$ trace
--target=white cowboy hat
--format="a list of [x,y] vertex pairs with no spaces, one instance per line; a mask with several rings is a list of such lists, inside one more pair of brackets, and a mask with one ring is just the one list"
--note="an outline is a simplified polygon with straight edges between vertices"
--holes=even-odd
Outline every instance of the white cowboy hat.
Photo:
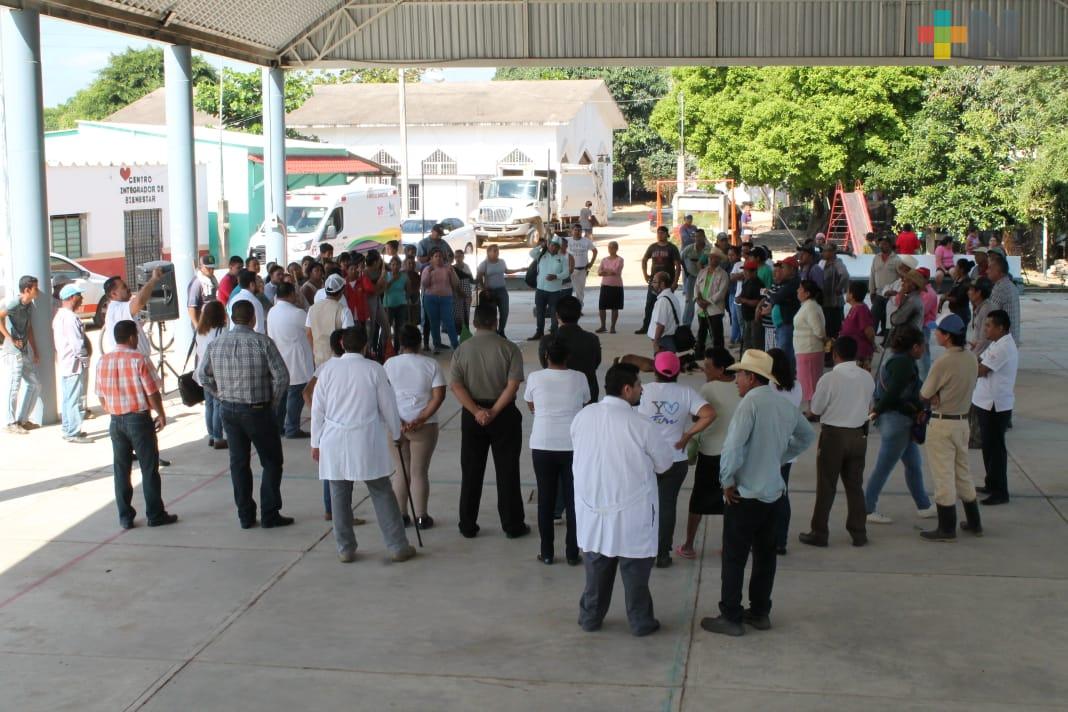
[[752,349],[748,349],[743,354],[741,361],[728,367],[727,371],[747,371],[756,374],[765,378],[776,385],[778,385],[778,381],[772,374],[773,361],[772,357],[762,350]]
[[915,269],[918,265],[918,261],[913,256],[909,255],[899,255],[899,261],[910,269]]

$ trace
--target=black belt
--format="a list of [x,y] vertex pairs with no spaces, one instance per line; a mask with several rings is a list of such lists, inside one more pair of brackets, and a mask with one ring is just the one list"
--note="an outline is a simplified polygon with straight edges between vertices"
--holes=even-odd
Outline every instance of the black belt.
[[576,271],[581,270],[585,271],[588,267],[589,266],[585,266],[579,267],[577,266],[574,268]]
[[961,415],[956,415],[936,413],[932,413],[931,416],[932,418],[944,420],[953,420],[957,421],[967,419],[969,415],[965,414]]

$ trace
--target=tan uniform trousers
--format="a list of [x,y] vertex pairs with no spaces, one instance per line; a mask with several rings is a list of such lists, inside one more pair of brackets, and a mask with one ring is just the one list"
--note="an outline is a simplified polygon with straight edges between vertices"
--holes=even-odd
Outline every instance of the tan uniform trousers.
[[925,450],[932,474],[935,493],[934,499],[936,504],[942,506],[954,506],[958,498],[963,502],[973,502],[976,498],[976,491],[971,477],[968,448],[969,430],[968,420],[945,420],[932,417],[928,426]]
[[[411,482],[411,491],[416,511],[414,516],[421,517],[427,515],[429,489],[428,474],[430,462],[437,442],[439,432],[437,423],[425,424],[417,430],[407,432],[401,437],[400,452],[404,458],[404,464]],[[402,513],[407,513],[409,509],[408,488],[401,465],[397,444],[390,442],[390,448],[395,468],[392,478],[393,489]]]

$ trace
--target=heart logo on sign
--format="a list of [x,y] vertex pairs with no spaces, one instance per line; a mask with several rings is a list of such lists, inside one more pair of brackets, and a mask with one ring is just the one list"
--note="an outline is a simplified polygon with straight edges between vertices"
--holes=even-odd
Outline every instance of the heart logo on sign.
[[119,172],[121,177],[124,181],[128,181],[132,173],[131,169],[126,166],[122,166]]
[[680,404],[677,402],[664,403],[663,410],[670,415],[676,415],[680,408]]

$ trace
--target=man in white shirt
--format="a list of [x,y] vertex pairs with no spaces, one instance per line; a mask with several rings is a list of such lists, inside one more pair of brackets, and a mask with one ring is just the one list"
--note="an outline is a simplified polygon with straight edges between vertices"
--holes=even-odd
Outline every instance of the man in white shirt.
[[657,294],[652,313],[647,335],[652,340],[654,354],[664,350],[676,352],[675,334],[680,323],[682,309],[671,287],[672,278],[667,272],[658,272],[653,279],[652,287]]
[[668,470],[675,458],[672,448],[651,422],[632,408],[641,401],[642,385],[637,368],[628,364],[615,364],[605,373],[605,399],[580,411],[571,424],[577,541],[585,556],[586,586],[580,602],[579,625],[587,632],[598,631],[609,608],[617,568],[621,574],[626,595],[627,616],[632,634],[643,637],[658,630],[648,583],[655,559],[658,542],[659,506],[656,473]]
[[151,277],[136,294],[132,293],[122,277],[114,276],[108,279],[102,288],[109,301],[102,330],[102,350],[104,355],[115,350],[114,328],[117,323],[129,320],[138,324],[142,332],[138,339],[137,349],[146,356],[151,356],[150,340],[144,330],[144,319],[142,314],[158,281],[162,278],[162,271],[158,268],[153,271]]
[[[238,284],[241,290],[232,296],[227,304],[228,313],[232,314],[233,306],[242,301],[247,301],[253,305],[255,319],[254,332],[267,335],[267,321],[262,304],[257,297],[259,287],[255,273],[249,270],[242,270],[238,276]],[[231,318],[230,330],[234,330],[234,323]]]
[[[568,254],[574,259],[574,265],[571,275],[573,294],[580,302],[584,302],[584,290],[588,274],[596,260],[598,251],[593,241],[579,225],[572,225],[568,246]],[[589,254],[592,249],[592,256]]]
[[52,323],[54,340],[56,349],[57,371],[61,381],[61,397],[62,436],[65,441],[78,444],[86,444],[91,442],[82,432],[83,413],[80,404],[88,369],[89,357],[83,326],[77,312],[82,302],[82,288],[74,284],[68,284],[62,288],[59,295],[62,302],[61,308],[57,310]]
[[329,482],[333,515],[332,519],[339,560],[343,563],[354,562],[357,543],[353,530],[352,501],[353,481],[362,481],[366,483],[383,537],[394,562],[404,562],[417,554],[406,538],[401,512],[390,482],[393,466],[389,448],[401,437],[401,424],[394,395],[382,366],[362,356],[367,344],[367,331],[361,326],[346,329],[342,337],[344,355],[325,363],[319,374],[312,405],[311,456],[319,465],[319,478]]
[[866,511],[863,487],[863,477],[867,446],[867,425],[875,386],[873,376],[856,364],[857,342],[849,336],[835,340],[833,352],[834,368],[819,379],[810,404],[812,414],[820,417],[821,427],[817,452],[817,490],[810,531],[799,535],[801,543],[825,548],[828,543],[828,523],[837,488],[837,480],[841,478],[847,499],[847,528],[854,546],[866,545]]
[[986,472],[985,486],[976,488],[979,492],[989,495],[980,503],[989,506],[1007,503],[1009,499],[1007,480],[1007,450],[1005,440],[1006,432],[1011,420],[1014,403],[1014,389],[1019,359],[1017,346],[1011,332],[1010,316],[1007,311],[998,309],[989,313],[984,324],[985,338],[990,342],[980,357],[977,383],[971,400],[976,409],[981,434],[983,459]]
[[306,313],[296,305],[296,288],[291,282],[281,282],[276,285],[276,304],[267,314],[269,336],[275,343],[289,372],[290,380],[286,395],[280,402],[276,415],[279,430],[287,439],[300,439],[309,437],[309,433],[300,429],[303,400],[302,393],[314,370],[313,353],[306,334]]

